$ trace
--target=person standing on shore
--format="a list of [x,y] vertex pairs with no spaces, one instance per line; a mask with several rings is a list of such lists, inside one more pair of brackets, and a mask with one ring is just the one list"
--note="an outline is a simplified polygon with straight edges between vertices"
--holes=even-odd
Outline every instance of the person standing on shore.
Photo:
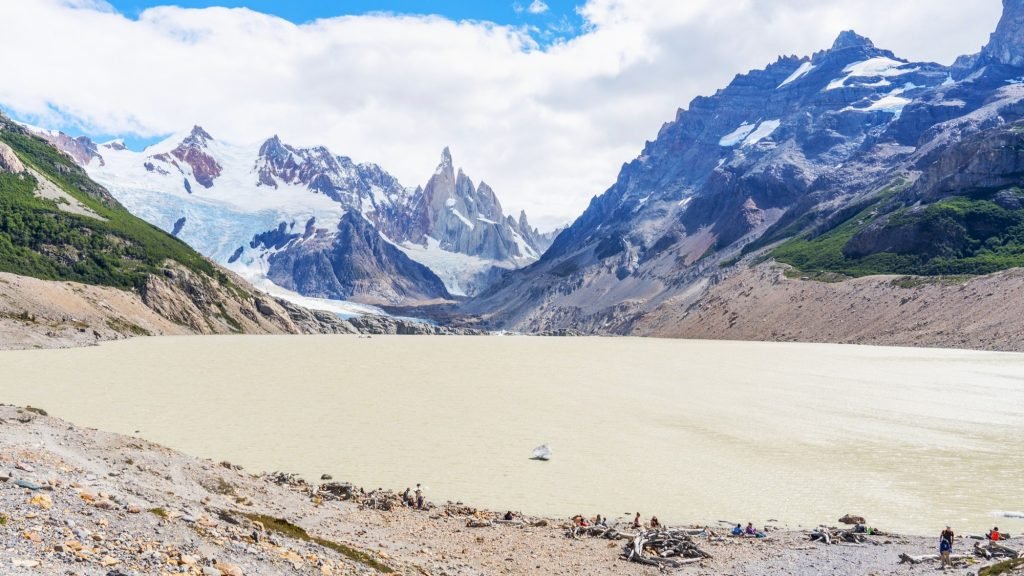
[[947,526],[940,535],[939,549],[942,569],[953,568],[951,557],[954,535],[954,534],[950,526]]
[[424,502],[423,494],[420,483],[416,484],[415,496],[416,504],[416,508],[422,510]]
[[637,512],[634,520],[632,524],[633,528],[638,529],[642,527],[641,516],[639,512]]

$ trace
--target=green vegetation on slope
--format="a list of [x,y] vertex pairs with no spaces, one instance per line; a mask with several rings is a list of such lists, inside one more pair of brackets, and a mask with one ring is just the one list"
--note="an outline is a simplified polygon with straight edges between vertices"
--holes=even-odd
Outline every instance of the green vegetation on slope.
[[[996,203],[993,191],[971,196],[954,196],[929,205],[898,209],[888,214],[879,213],[886,200],[879,200],[825,233],[813,237],[805,234],[781,245],[771,254],[778,260],[811,274],[831,272],[852,276],[881,274],[942,275],[981,275],[1024,265],[1024,208],[1014,207],[1013,202]],[[1004,201],[1008,195],[1024,200],[1024,192],[1014,189],[1001,192]]]
[[130,289],[138,287],[168,259],[174,260],[197,272],[202,272],[227,284],[227,278],[210,263],[178,239],[132,215],[110,198],[104,189],[95,183],[69,158],[42,140],[23,131],[0,116],[0,140],[13,148],[21,160],[102,217],[105,221],[60,211],[56,202],[36,197],[34,193],[37,183],[31,175],[0,173],[0,271],[50,280],[65,280]]
[[264,515],[251,513],[241,513],[247,518],[252,521],[261,523],[266,529],[297,540],[314,543],[343,555],[380,573],[389,574],[393,571],[370,554],[346,545],[310,535],[302,528],[282,519]]

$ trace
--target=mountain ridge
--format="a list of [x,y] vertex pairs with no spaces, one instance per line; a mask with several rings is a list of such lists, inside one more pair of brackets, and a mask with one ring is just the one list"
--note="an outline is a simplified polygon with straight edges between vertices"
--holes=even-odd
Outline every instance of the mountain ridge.
[[638,323],[657,322],[658,315],[678,317],[712,290],[720,271],[775,258],[816,277],[876,274],[983,274],[1023,264],[1024,245],[1016,232],[1020,159],[1005,150],[1016,150],[1024,95],[1021,69],[1007,64],[1023,53],[1017,22],[1024,10],[1022,0],[1006,0],[1007,11],[984,54],[1000,57],[962,57],[952,68],[929,62],[908,62],[850,30],[841,33],[830,48],[807,57],[783,56],[767,67],[740,75],[713,95],[697,97],[658,132],[636,159],[624,165],[615,183],[592,203],[535,265],[508,274],[486,292],[462,305],[462,311],[488,327],[532,332],[564,329],[613,334],[639,333]]

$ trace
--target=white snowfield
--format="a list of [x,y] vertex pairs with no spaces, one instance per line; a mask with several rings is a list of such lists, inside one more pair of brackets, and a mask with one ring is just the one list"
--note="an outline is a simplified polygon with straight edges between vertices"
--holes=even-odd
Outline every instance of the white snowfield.
[[886,86],[890,83],[887,78],[903,75],[918,71],[918,67],[904,68],[909,64],[887,57],[878,57],[845,66],[844,71],[848,75],[832,80],[824,90],[829,91],[847,86],[849,81],[858,78],[881,78],[881,80],[870,83],[855,83],[850,85],[866,87]]

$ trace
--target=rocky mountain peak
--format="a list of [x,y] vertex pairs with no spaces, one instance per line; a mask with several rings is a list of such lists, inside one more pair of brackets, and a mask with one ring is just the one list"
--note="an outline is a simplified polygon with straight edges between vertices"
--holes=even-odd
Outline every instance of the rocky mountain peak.
[[873,43],[869,38],[862,36],[852,30],[848,30],[840,33],[832,46],[831,50],[836,51],[853,48],[871,49],[875,47]]
[[989,63],[997,63],[1017,67],[1024,67],[1024,0],[1003,0],[1003,14],[995,32],[991,36],[989,44],[983,49],[982,56],[983,61]]
[[198,125],[195,125],[188,136],[184,139],[182,143],[188,146],[194,146],[205,147],[213,138],[205,129]]
[[454,170],[453,166],[453,162],[451,154],[449,147],[446,146],[443,150],[441,154],[440,162],[437,168],[436,173],[440,173],[447,170]]

